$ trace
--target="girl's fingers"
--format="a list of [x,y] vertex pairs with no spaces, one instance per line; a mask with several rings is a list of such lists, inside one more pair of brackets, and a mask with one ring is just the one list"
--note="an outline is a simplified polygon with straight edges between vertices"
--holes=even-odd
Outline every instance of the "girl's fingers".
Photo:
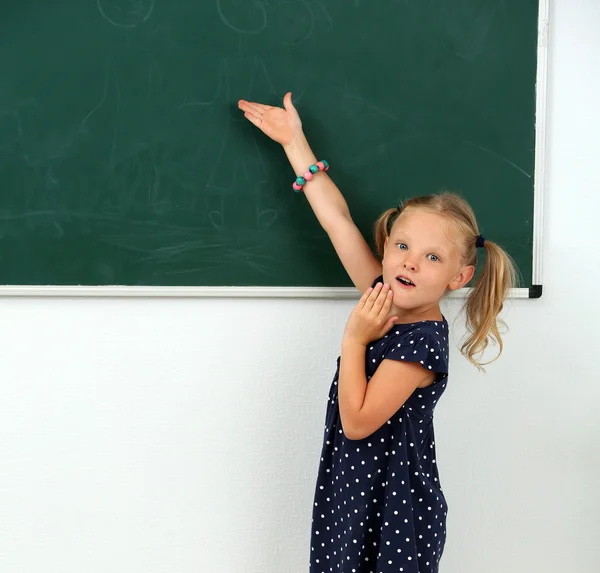
[[377,283],[371,291],[369,296],[365,302],[365,306],[367,310],[371,310],[376,302],[382,290],[383,286],[381,283]]
[[245,107],[249,106],[262,108],[265,109],[272,107],[256,102],[240,99],[238,102],[238,106],[241,107]]
[[266,110],[262,105],[254,103],[248,103],[247,107],[247,111],[249,111],[256,115],[261,116],[265,114]]
[[238,108],[243,111],[248,111],[250,108],[251,103],[245,100],[239,100],[238,103]]
[[262,115],[271,109],[272,109],[272,106],[267,105],[254,102],[249,102],[245,100],[239,100],[238,105],[239,109],[243,111],[248,111],[252,112],[256,115]]
[[256,126],[260,128],[262,123],[262,119],[259,117],[249,112],[245,112],[243,116]]
[[392,298],[391,294],[391,290],[389,285],[384,285],[378,294],[378,296],[374,303],[373,308],[374,311],[379,314],[386,305],[390,300]]
[[283,99],[284,108],[288,111],[295,111],[295,108],[292,102],[292,96],[291,92],[287,92],[289,93],[286,93]]
[[371,287],[365,291],[362,295],[360,299],[359,298],[358,306],[363,307],[365,306],[366,302],[371,294],[373,290],[373,288]]
[[249,118],[252,117],[255,119],[262,119],[262,115],[258,114],[251,110],[246,110],[244,113],[245,117]]
[[386,295],[386,299],[382,307],[382,311],[387,315],[392,305],[393,299],[393,293],[391,289],[389,289]]

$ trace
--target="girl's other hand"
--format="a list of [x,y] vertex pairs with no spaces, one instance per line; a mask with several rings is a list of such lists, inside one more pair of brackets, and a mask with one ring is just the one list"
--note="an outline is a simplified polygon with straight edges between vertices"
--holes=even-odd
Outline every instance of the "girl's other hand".
[[241,99],[238,103],[239,109],[243,111],[246,118],[270,138],[285,147],[292,143],[302,132],[302,126],[300,118],[295,108],[292,103],[292,97],[289,91],[284,97],[283,102],[284,108],[270,106],[254,102],[249,102]]
[[343,343],[353,343],[365,346],[370,342],[384,336],[398,320],[397,316],[389,317],[393,296],[389,285],[378,284],[372,289],[367,289],[349,317],[344,334]]

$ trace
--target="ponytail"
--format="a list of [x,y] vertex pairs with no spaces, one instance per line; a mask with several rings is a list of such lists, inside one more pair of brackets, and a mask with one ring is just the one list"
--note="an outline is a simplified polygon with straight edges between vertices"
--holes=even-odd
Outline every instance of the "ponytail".
[[[485,240],[486,259],[483,270],[467,299],[465,305],[466,325],[470,334],[461,348],[461,353],[473,364],[479,369],[484,365],[495,361],[503,351],[503,344],[498,326],[505,326],[504,322],[498,318],[510,289],[515,285],[516,277],[516,267],[510,256],[500,247],[492,242]],[[498,344],[499,351],[496,357],[485,363],[479,361],[475,357],[482,354],[488,346],[489,339]]]
[[396,208],[392,209],[389,209],[382,213],[377,220],[374,226],[374,237],[376,250],[378,255],[383,258],[385,242],[391,231],[391,228],[401,212],[401,208]]

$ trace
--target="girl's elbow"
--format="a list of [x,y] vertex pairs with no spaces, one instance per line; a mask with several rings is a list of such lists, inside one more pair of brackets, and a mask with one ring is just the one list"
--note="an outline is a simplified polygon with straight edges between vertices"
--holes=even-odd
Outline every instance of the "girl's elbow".
[[348,440],[352,441],[356,441],[361,440],[371,435],[373,432],[368,432],[363,428],[357,426],[349,425],[343,425],[343,431],[344,435]]
[[348,440],[355,441],[361,440],[372,436],[382,426],[384,422],[379,421],[366,418],[362,419],[359,418],[354,421],[348,420],[344,421],[342,418],[342,429],[345,436]]
[[344,436],[349,440],[356,441],[364,439],[372,435],[378,428],[374,423],[374,421],[365,416],[357,415],[352,415],[345,412],[341,416],[341,423]]

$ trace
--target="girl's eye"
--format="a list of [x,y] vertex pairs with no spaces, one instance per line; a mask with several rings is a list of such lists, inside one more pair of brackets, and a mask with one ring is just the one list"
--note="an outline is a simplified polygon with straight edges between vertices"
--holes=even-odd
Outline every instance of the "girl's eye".
[[401,242],[397,244],[398,248],[402,250],[406,250],[408,248],[406,244]]
[[438,262],[439,261],[439,257],[438,256],[434,254],[430,254],[429,256],[430,260],[434,262]]

